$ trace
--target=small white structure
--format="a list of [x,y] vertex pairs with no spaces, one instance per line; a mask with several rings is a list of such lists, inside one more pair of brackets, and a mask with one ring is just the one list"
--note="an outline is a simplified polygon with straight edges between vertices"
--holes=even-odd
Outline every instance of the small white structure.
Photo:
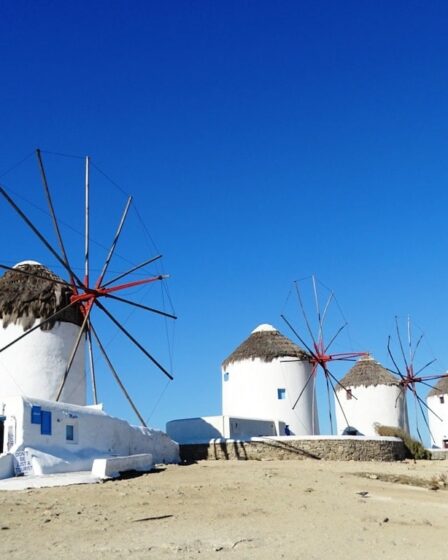
[[319,432],[314,382],[314,378],[310,380],[312,368],[309,355],[271,325],[261,324],[251,334],[222,364],[222,412],[226,416],[276,419],[289,426],[288,435],[313,435]]
[[206,443],[212,440],[221,438],[237,440],[246,440],[253,437],[266,436],[275,436],[280,434],[284,434],[285,424],[281,422],[270,420],[260,420],[248,418],[240,418],[225,416],[208,416],[204,417],[174,420],[167,423],[166,428],[167,434],[174,440],[180,444],[202,443]]
[[376,435],[375,424],[398,427],[408,431],[408,421],[405,395],[396,378],[371,356],[360,358],[336,387],[335,408],[338,434],[342,434],[347,427],[354,427],[360,434],[371,437]]
[[[44,324],[0,353],[0,396],[4,397],[18,394],[48,400],[55,400],[61,386],[68,361],[81,327],[83,318],[78,306],[73,306],[63,310],[70,302],[70,298],[73,293],[70,287],[53,282],[63,280],[45,267],[34,261],[25,261],[13,267],[29,274],[8,270],[0,279],[0,349],[4,348],[31,329],[59,311],[58,318]],[[84,363],[85,357],[84,344],[80,343],[59,401],[81,405],[86,404],[86,384]]]
[[179,446],[163,432],[142,427],[131,426],[126,421],[109,416],[98,406],[80,406],[17,396],[4,399],[0,398],[0,479],[22,474],[44,475],[49,474],[91,470],[95,460],[118,458],[95,467],[107,473],[117,469],[128,470],[127,464],[147,468],[150,454],[153,463],[179,463]]
[[433,389],[428,393],[427,400],[427,405],[434,413],[428,411],[428,421],[431,434],[431,446],[435,448],[448,449],[448,378],[441,378]]

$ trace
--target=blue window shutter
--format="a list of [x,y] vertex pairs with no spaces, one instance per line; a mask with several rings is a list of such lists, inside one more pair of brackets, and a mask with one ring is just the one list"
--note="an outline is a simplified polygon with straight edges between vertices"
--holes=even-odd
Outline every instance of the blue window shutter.
[[31,423],[34,424],[41,424],[41,407],[39,406],[32,406],[31,413]]
[[74,441],[74,425],[66,425],[66,440],[69,441]]
[[52,415],[50,411],[46,411],[42,410],[41,413],[41,434],[44,435],[51,435],[52,433]]

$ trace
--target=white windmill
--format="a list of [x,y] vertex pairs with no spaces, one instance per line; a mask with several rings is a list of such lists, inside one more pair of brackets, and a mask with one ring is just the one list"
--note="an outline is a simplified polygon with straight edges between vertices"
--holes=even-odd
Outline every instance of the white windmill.
[[437,383],[429,392],[427,398],[427,407],[435,413],[428,415],[429,428],[431,439],[431,447],[447,449],[448,447],[448,377],[442,377]]
[[336,387],[335,408],[338,434],[343,434],[347,429],[347,423],[359,433],[366,436],[377,436],[376,424],[397,427],[408,431],[408,424],[406,400],[400,384],[396,377],[387,370],[369,354],[360,358],[357,362],[341,380],[342,387]]
[[64,269],[69,279],[64,280],[43,266],[33,261],[25,261],[13,267],[0,264],[6,273],[0,280],[0,349],[0,397],[12,393],[81,405],[86,403],[85,349],[83,343],[87,343],[94,404],[98,403],[93,354],[93,340],[112,374],[142,425],[146,427],[146,422],[134,403],[112,363],[98,332],[94,326],[95,314],[100,312],[171,381],[172,375],[139,341],[108,308],[107,302],[112,301],[174,319],[174,315],[125,298],[118,294],[135,287],[164,280],[167,276],[159,274],[131,281],[123,281],[130,275],[160,259],[161,255],[154,256],[113,277],[108,276],[109,266],[113,257],[130,209],[132,197],[128,198],[99,276],[92,283],[90,265],[90,157],[85,157],[85,211],[84,276],[80,278],[69,261],[49,187],[41,151],[36,149],[36,154],[48,207],[57,241],[57,250],[23,211],[4,187],[0,185],[0,195]]
[[[236,348],[222,364],[222,412],[224,416],[250,418],[269,418],[278,420],[285,424],[287,435],[311,435],[319,433],[314,386],[307,383],[312,369],[309,355],[272,326],[267,324],[262,324],[252,331],[251,335]],[[295,406],[300,394],[300,406]]]
[[[395,316],[395,329],[396,333],[395,342],[396,351],[394,355],[391,345],[392,339],[389,335],[387,348],[394,367],[388,371],[394,373],[399,384],[404,397],[409,396],[414,405],[415,428],[419,439],[423,442],[419,421],[421,418],[428,431],[432,443],[440,439],[441,432],[446,431],[444,420],[447,416],[444,407],[441,411],[443,415],[439,414],[440,406],[445,402],[438,402],[432,398],[434,388],[433,383],[438,382],[442,388],[446,386],[445,382],[448,377],[448,373],[424,373],[437,359],[432,359],[422,364],[416,365],[416,354],[424,338],[424,334],[422,331],[415,342],[413,335],[414,328],[408,315],[406,319],[406,339],[402,336],[399,319]],[[431,389],[430,396],[426,402],[419,393],[419,389],[422,385]],[[433,429],[435,429],[438,436],[434,436]],[[434,409],[432,405],[436,405]]]

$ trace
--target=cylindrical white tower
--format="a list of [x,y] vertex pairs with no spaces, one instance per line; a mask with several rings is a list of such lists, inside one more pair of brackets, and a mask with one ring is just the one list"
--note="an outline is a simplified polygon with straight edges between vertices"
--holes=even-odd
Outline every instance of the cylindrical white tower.
[[319,433],[314,383],[315,379],[311,371],[310,356],[303,350],[270,325],[263,324],[256,328],[251,334],[222,364],[222,415],[250,418],[270,419],[282,422],[288,426],[285,432],[294,435],[311,435]]
[[340,382],[344,388],[338,385],[336,389],[335,408],[338,434],[342,434],[348,426],[355,428],[362,434],[366,436],[376,436],[375,424],[398,427],[408,431],[408,421],[405,394],[396,378],[371,356],[361,357]]
[[[1,349],[33,327],[70,303],[70,297],[73,293],[70,287],[55,283],[54,280],[63,282],[60,278],[43,266],[33,261],[26,261],[15,266],[30,274],[25,274],[15,271],[8,271],[0,278],[0,397],[20,395],[49,400],[55,400],[63,379],[66,368],[82,323],[82,316],[78,306],[73,306],[60,313],[56,319],[43,325],[3,351]],[[84,339],[82,339],[66,381],[60,401],[80,405],[86,405],[86,392]]]
[[428,413],[428,421],[430,430],[431,444],[432,447],[441,448],[448,448],[448,378],[441,378],[433,389],[428,393],[427,400],[427,406],[431,409]]

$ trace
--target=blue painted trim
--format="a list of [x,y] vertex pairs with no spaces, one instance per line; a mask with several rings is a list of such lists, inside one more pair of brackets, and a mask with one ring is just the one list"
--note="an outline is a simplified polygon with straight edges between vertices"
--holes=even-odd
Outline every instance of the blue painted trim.
[[31,411],[31,423],[34,424],[41,424],[41,407],[36,405],[33,405]]

